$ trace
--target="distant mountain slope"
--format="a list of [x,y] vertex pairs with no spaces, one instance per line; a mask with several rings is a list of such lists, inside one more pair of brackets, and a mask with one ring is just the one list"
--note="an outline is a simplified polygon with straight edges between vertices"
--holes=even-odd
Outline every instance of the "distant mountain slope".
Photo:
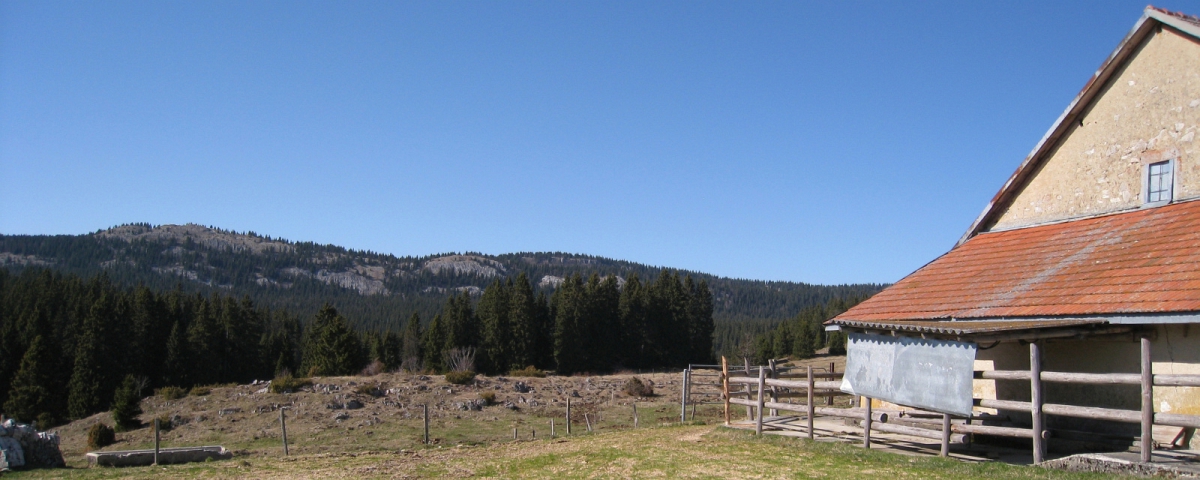
[[[182,288],[189,291],[219,291],[252,297],[258,304],[291,310],[306,317],[328,301],[364,328],[395,328],[415,310],[427,321],[440,307],[450,292],[465,291],[477,294],[492,281],[525,272],[542,289],[551,290],[567,275],[614,274],[623,279],[635,274],[644,279],[656,277],[662,268],[600,257],[562,253],[517,253],[492,256],[474,253],[454,253],[421,257],[404,257],[307,242],[294,242],[248,232],[240,233],[192,224],[151,226],[147,224],[130,224],[79,236],[0,235],[0,267],[15,270],[31,267],[47,268],[89,276],[104,272],[118,284],[133,285],[139,283],[158,289]],[[865,284],[827,286],[788,282],[768,282],[717,277],[707,274],[671,269],[709,282],[714,298],[714,316],[717,322],[776,321],[793,316],[804,307],[823,304],[832,298],[874,294],[883,285]]]

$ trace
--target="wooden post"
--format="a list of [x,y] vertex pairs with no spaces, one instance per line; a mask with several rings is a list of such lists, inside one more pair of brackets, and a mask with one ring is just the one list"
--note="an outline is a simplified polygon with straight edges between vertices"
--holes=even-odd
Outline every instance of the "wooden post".
[[864,431],[863,436],[864,448],[870,449],[871,443],[870,436],[872,421],[872,399],[869,397],[863,397],[865,401],[864,419],[863,423]]
[[518,440],[518,430],[517,428],[513,428],[513,437],[514,441]]
[[531,429],[531,439],[536,440],[536,429],[532,428]]
[[685,369],[682,373],[681,404],[681,414],[680,419],[681,423],[686,422],[686,415],[688,395],[688,376],[689,371]]
[[571,400],[569,396],[567,397],[566,414],[566,425],[567,435],[571,435]]
[[[633,419],[633,427],[637,429],[639,421],[637,410],[636,403],[632,403]],[[728,403],[725,404],[728,405]]]
[[[832,406],[834,402],[834,396],[829,394],[826,398],[826,406]],[[830,362],[829,371],[831,374],[836,373],[835,366],[835,362]],[[836,378],[831,377],[831,380],[836,380]]]
[[280,417],[282,438],[283,448],[285,456],[287,456],[290,454],[288,446],[287,436],[286,429],[286,420],[285,409],[280,408]]
[[1141,462],[1146,463],[1152,462],[1153,442],[1153,401],[1153,378],[1150,339],[1146,337],[1140,338],[1141,350],[1141,392],[1142,396],[1141,409],[1141,434],[1142,438],[1141,453]]
[[586,412],[583,416],[584,416],[586,429],[587,432],[591,432],[593,431],[589,416]]
[[1043,462],[1045,454],[1044,425],[1044,416],[1042,410],[1043,403],[1041,373],[1041,357],[1040,346],[1035,341],[1029,344],[1030,350],[1031,405],[1033,454],[1033,462],[1037,464]]
[[[768,364],[770,371],[770,378],[774,379],[777,378],[776,365],[776,359],[769,359]],[[771,397],[771,403],[778,403],[778,398],[775,387],[770,387]],[[777,416],[778,414],[777,409],[771,408],[770,411],[770,416]]]
[[[724,417],[726,426],[730,425],[730,393],[728,377],[729,379],[729,371],[727,358],[723,356],[721,358],[722,370],[721,374],[723,394],[724,404]],[[635,406],[635,427],[636,425],[636,404]]]
[[551,438],[553,438],[556,436],[555,425],[555,421],[552,417],[550,420]]
[[424,444],[428,445],[430,443],[429,426],[429,421],[428,404],[423,404],[423,414],[424,436]]
[[697,403],[693,401],[692,405],[690,418],[694,421],[697,408]]
[[159,419],[155,418],[153,421],[154,425],[154,465],[159,465],[160,441],[160,432]]
[[808,438],[811,440],[815,439],[814,428],[814,418],[815,414],[814,397],[814,380],[812,367],[811,365],[807,367],[807,394],[806,398],[807,404],[807,420]]
[[[750,376],[751,374],[750,363],[748,357],[743,357],[744,361],[745,372],[745,376]],[[746,405],[746,412],[747,420],[750,421],[754,420],[752,407]],[[750,386],[746,384],[744,392],[747,400],[752,400],[751,395]]]
[[943,414],[942,427],[942,435],[940,456],[945,457],[949,456],[949,450],[951,434],[951,417],[947,414]]
[[759,371],[758,381],[756,425],[756,435],[761,435],[762,433],[763,414],[764,404],[765,369],[760,368]]

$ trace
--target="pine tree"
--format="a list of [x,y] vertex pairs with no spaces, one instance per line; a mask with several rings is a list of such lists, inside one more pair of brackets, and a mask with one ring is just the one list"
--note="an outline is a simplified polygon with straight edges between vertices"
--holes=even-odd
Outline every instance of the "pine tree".
[[443,359],[443,355],[446,349],[447,339],[445,323],[442,319],[442,316],[439,314],[435,316],[426,330],[423,339],[423,349],[425,367],[437,371],[442,371],[446,369]]
[[647,365],[645,358],[649,334],[646,323],[646,304],[645,289],[638,276],[634,273],[626,282],[619,299],[620,328],[619,332],[623,346],[620,360],[625,366],[639,368]]
[[117,431],[126,431],[139,428],[141,423],[138,417],[142,412],[135,377],[131,375],[126,375],[120,387],[115,391],[112,406],[112,415]]
[[44,367],[50,363],[47,353],[46,341],[39,335],[33,339],[21,360],[20,365],[12,382],[8,398],[4,405],[4,410],[12,417],[25,422],[31,422],[38,419],[42,415],[49,412],[50,392],[46,387],[52,380],[52,374]]
[[418,313],[414,312],[406,325],[401,339],[402,361],[403,367],[413,371],[421,369],[420,365],[423,359],[422,344],[422,330],[420,317]]
[[555,292],[552,301],[555,311],[554,348],[554,357],[558,374],[569,374],[581,371],[586,367],[586,361],[585,338],[582,329],[585,311],[584,300],[584,287],[579,275],[575,274],[565,280]]
[[512,331],[510,349],[512,353],[511,363],[516,367],[532,366],[539,363],[538,353],[538,344],[539,314],[533,290],[526,274],[522,271],[517,277],[511,289],[510,310],[509,318],[512,326]]
[[99,366],[96,356],[98,343],[96,329],[93,321],[89,319],[85,324],[85,329],[79,339],[75,352],[74,368],[69,384],[68,407],[68,413],[71,419],[85,418],[101,409],[101,386]]
[[496,279],[485,289],[477,308],[477,315],[482,329],[480,355],[478,360],[480,372],[488,374],[498,374],[507,372],[512,363],[510,348],[512,343],[512,326],[509,318],[511,309],[510,300],[511,281],[507,283]]
[[304,369],[311,375],[336,376],[357,373],[365,363],[361,358],[362,346],[358,337],[350,328],[346,320],[331,305],[326,304],[316,315],[310,327],[305,345]]
[[169,333],[166,348],[166,356],[163,363],[163,383],[167,385],[187,387],[193,384],[190,380],[190,371],[193,366],[186,335],[184,328],[179,321],[175,321]]
[[[690,342],[691,349],[689,363],[706,363],[712,360],[713,354],[713,334],[714,328],[712,295],[706,280],[703,280],[693,286],[690,293],[687,314],[689,318]],[[687,284],[691,284],[691,279],[689,275]]]

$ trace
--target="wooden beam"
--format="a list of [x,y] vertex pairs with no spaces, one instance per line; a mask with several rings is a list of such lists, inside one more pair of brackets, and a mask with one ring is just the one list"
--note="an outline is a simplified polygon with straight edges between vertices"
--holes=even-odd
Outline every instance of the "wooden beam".
[[1154,418],[1153,405],[1154,401],[1153,390],[1153,380],[1150,338],[1140,337],[1141,363],[1141,413],[1140,417],[1141,435],[1141,459],[1142,463],[1148,463],[1152,460],[1153,444],[1153,435],[1152,430]]
[[1032,399],[1030,411],[1032,417],[1033,437],[1033,464],[1044,462],[1046,448],[1043,436],[1044,429],[1043,404],[1041,377],[1041,353],[1039,344],[1034,342],[1029,344],[1030,352],[1030,371]]
[[813,424],[815,415],[814,406],[814,387],[814,377],[811,365],[807,367],[807,386],[806,390],[807,398],[807,417],[808,436],[811,441],[815,439],[813,428]]

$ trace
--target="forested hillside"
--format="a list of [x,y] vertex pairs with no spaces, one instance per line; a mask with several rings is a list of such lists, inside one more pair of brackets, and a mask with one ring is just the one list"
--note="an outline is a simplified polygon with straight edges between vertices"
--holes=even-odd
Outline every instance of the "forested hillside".
[[[0,235],[0,267],[15,273],[32,266],[90,277],[103,272],[112,283],[122,287],[147,286],[150,290],[208,294],[219,292],[235,298],[247,297],[257,306],[292,312],[306,320],[326,303],[333,305],[354,327],[381,332],[400,329],[414,312],[428,324],[450,296],[461,291],[476,299],[497,279],[512,279],[524,272],[534,291],[548,295],[570,276],[615,276],[619,288],[634,275],[644,280],[658,277],[662,268],[606,258],[564,253],[518,253],[492,256],[473,253],[404,257],[307,242],[294,242],[248,232],[240,233],[196,225],[163,225],[131,224],[79,236]],[[835,299],[859,297],[877,292],[883,285],[868,284],[827,286],[788,282],[770,282],[723,278],[696,272],[668,270],[707,283],[712,296],[713,318],[718,328],[713,350],[721,353],[747,349],[757,334],[767,331],[807,307],[825,304]]]

